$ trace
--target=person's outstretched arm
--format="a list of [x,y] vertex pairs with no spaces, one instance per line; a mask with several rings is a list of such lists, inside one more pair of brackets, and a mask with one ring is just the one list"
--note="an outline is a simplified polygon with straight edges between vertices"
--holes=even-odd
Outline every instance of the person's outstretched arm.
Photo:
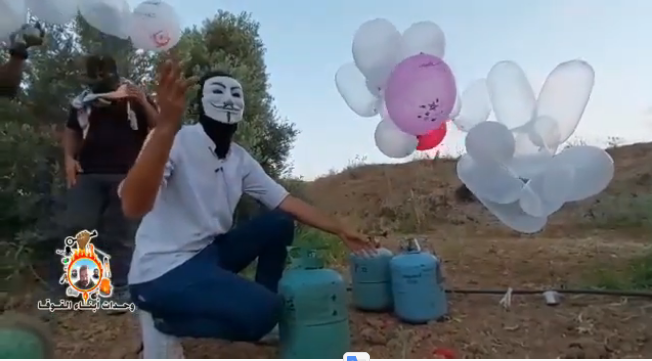
[[338,236],[353,252],[364,253],[373,251],[376,246],[370,238],[347,226],[336,218],[289,194],[287,190],[268,175],[254,158],[248,154],[242,165],[248,170],[243,180],[243,191],[260,202],[270,209],[279,209],[289,214],[302,223],[328,233]]
[[28,56],[27,49],[32,46],[42,45],[44,33],[40,25],[24,25],[10,37],[11,43],[9,51],[10,53],[10,59],[4,64],[0,65],[0,97],[15,97],[18,93],[24,69],[24,63]]
[[157,90],[157,99],[160,110],[158,117],[157,126],[150,134],[142,149],[138,158],[128,173],[119,190],[124,214],[128,217],[137,219],[142,217],[152,209],[165,175],[172,173],[170,155],[176,134],[181,126],[186,103],[186,92],[195,79],[185,79],[182,70],[177,61],[167,60],[159,70]]

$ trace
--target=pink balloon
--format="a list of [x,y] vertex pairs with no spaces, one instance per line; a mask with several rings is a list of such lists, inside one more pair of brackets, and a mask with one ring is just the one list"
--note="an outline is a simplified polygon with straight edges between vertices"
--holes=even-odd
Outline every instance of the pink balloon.
[[400,130],[406,133],[414,135],[423,135],[434,129],[439,128],[448,118],[454,106],[457,92],[455,79],[449,66],[441,59],[435,56],[426,54],[419,54],[405,59],[396,66],[389,77],[385,93],[386,105],[389,116]]

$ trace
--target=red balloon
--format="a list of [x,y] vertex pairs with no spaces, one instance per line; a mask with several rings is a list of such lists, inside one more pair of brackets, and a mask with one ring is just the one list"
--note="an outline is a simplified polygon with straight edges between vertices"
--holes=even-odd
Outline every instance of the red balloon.
[[444,122],[439,128],[435,129],[424,135],[417,136],[418,142],[417,150],[422,151],[433,149],[441,143],[445,137],[447,132],[447,122]]

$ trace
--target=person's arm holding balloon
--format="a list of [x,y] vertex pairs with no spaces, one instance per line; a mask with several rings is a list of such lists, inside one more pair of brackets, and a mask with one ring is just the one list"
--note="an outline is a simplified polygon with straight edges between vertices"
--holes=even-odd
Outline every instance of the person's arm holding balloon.
[[156,92],[158,104],[161,110],[158,114],[157,126],[148,136],[135,163],[120,186],[118,192],[121,199],[123,212],[127,217],[135,219],[142,217],[152,209],[162,183],[170,173],[173,166],[171,159],[171,153],[177,131],[180,129],[186,107],[186,92],[194,83],[197,79],[185,77],[180,66],[177,61],[171,59],[163,63],[158,70],[158,79]]
[[158,119],[159,113],[157,107],[154,102],[141,88],[137,86],[132,84],[128,84],[126,91],[128,99],[132,99],[136,101],[140,110],[144,113],[148,128],[151,129],[155,128],[157,117]]
[[10,53],[10,59],[4,64],[0,65],[0,97],[13,97],[17,95],[20,85],[24,68],[24,63],[28,56],[27,50],[29,47],[41,45],[43,41],[44,32],[39,23],[35,25],[23,25],[18,31],[11,35],[10,39],[11,43],[9,51]]

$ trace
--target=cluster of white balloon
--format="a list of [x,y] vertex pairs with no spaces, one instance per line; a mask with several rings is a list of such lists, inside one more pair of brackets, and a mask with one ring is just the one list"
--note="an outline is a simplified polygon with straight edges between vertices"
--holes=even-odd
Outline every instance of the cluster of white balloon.
[[166,2],[159,0],[146,0],[131,10],[127,0],[0,0],[0,37],[7,37],[24,23],[28,14],[43,22],[55,25],[65,25],[71,21],[80,13],[87,22],[101,32],[113,36],[124,39],[130,38],[135,48],[151,51],[162,51],[170,49],[177,44],[181,36],[181,26],[179,18],[175,10]]
[[[458,177],[486,208],[508,227],[523,233],[539,232],[546,224],[549,216],[560,209],[567,202],[582,200],[600,193],[608,186],[614,175],[614,162],[605,150],[592,146],[573,146],[556,153],[560,147],[574,132],[585,110],[593,88],[595,74],[593,68],[585,61],[575,60],[559,64],[547,77],[537,98],[522,69],[515,63],[506,61],[500,62],[493,66],[487,77],[471,84],[460,97],[461,109],[452,121],[461,130],[467,132],[465,142],[467,153],[460,158],[457,164]],[[492,108],[497,121],[487,121]]]
[[[454,77],[448,66],[442,59],[445,52],[445,35],[437,24],[427,21],[414,23],[401,34],[391,22],[385,19],[375,19],[363,23],[355,33],[352,45],[353,62],[342,65],[334,75],[337,88],[347,105],[360,117],[373,117],[380,114],[381,120],[375,131],[376,146],[385,155],[392,158],[405,158],[417,150],[426,150],[437,146],[443,139],[446,133],[446,123],[454,109],[456,90]],[[430,112],[418,113],[428,103]]]

